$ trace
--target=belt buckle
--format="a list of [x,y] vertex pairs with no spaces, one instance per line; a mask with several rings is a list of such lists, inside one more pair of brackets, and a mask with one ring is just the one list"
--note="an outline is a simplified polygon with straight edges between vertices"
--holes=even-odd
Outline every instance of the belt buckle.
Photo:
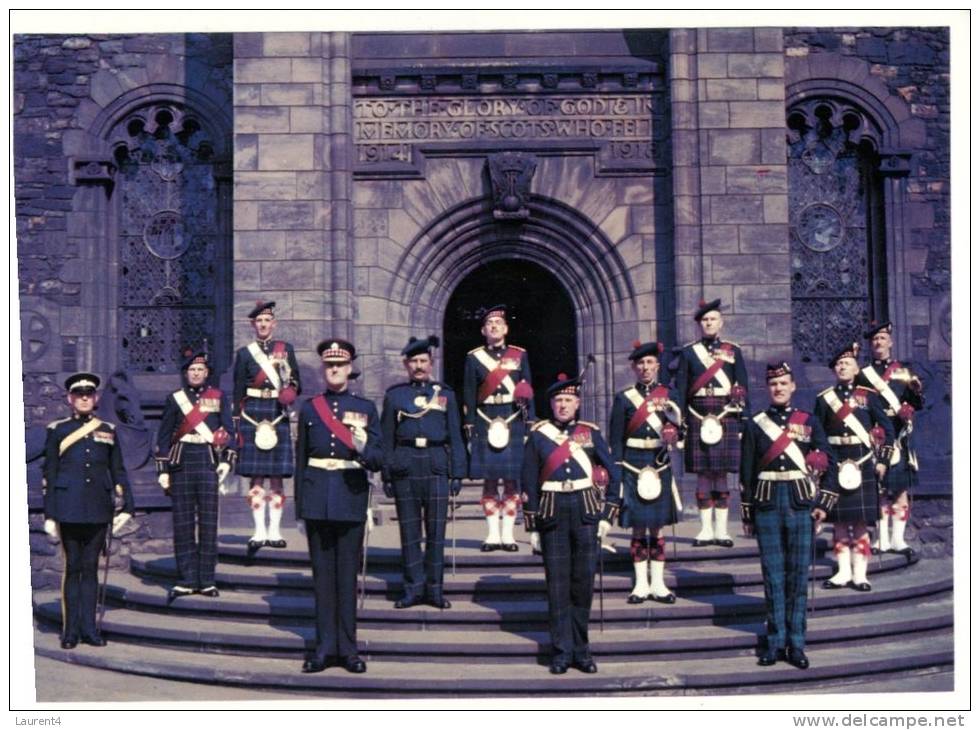
[[644,438],[644,444],[645,448],[650,449],[654,448],[656,446],[654,438]]
[[424,437],[415,437],[414,442],[415,448],[420,448],[418,449],[426,448],[428,444],[428,439]]
[[337,469],[338,465],[338,459],[328,458],[325,465],[328,470],[333,470]]
[[263,388],[261,397],[266,399],[272,397],[272,390],[268,388]]
[[573,481],[567,479],[562,482],[561,486],[561,490],[564,492],[572,491],[574,486]]
[[502,403],[503,398],[502,394],[495,394],[492,396],[493,402],[494,404],[498,405]]

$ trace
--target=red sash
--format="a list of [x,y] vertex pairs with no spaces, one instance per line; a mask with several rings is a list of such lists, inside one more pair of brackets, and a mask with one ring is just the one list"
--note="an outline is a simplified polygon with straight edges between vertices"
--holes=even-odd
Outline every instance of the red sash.
[[[783,453],[792,441],[790,434],[790,429],[783,429],[783,431],[779,438],[774,441],[761,459],[760,465],[760,469],[768,465]],[[808,417],[807,413],[800,411],[794,411],[788,419],[788,423],[792,425],[803,425],[806,421]]]
[[356,451],[351,431],[335,416],[327,405],[325,397],[322,394],[315,397],[311,400],[312,404],[325,426],[346,446],[350,449]]
[[724,361],[719,359],[715,359],[711,366],[698,376],[688,389],[688,397],[691,396],[711,381],[716,373],[723,367]]
[[[285,341],[275,341],[270,358],[271,359],[281,359],[285,351]],[[268,377],[263,369],[261,367],[253,380],[251,387],[256,388],[260,388],[268,381]]]
[[569,456],[571,452],[571,447],[576,435],[589,433],[589,428],[582,424],[578,424],[566,440],[555,449],[549,456],[539,473],[539,481],[543,482],[547,480],[554,472]]
[[892,375],[896,370],[901,369],[902,365],[899,361],[894,361],[890,363],[882,374],[882,379],[887,382],[890,380]]
[[207,416],[201,409],[201,402],[205,399],[220,399],[222,395],[220,390],[213,388],[209,388],[200,394],[201,395],[198,401],[184,419],[173,436],[172,441],[176,442],[184,436],[195,431],[198,425],[204,421]]
[[669,395],[667,388],[663,386],[659,386],[650,393],[631,418],[626,429],[628,437],[641,429],[646,422],[649,413],[653,411],[652,404],[653,400],[658,399],[667,399]]
[[854,412],[847,400],[841,399],[841,408],[835,411],[834,410],[834,415],[841,424],[846,425],[844,420]]
[[521,351],[508,347],[503,354],[500,361],[495,369],[489,372],[486,378],[481,384],[478,391],[477,399],[479,403],[483,402],[495,392],[505,378],[512,372],[501,367],[504,359],[517,359],[519,362],[521,358]]

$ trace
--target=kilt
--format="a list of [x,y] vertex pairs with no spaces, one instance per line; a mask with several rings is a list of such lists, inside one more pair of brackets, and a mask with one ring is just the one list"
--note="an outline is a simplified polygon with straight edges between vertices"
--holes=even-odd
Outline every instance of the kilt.
[[[839,500],[828,516],[828,522],[861,523],[873,524],[878,518],[878,493],[874,469],[874,461],[873,457],[861,464],[862,481],[859,488],[852,490],[839,489]],[[830,447],[837,461],[861,459],[867,452],[865,446],[859,445],[831,445]],[[839,485],[836,465],[829,476],[834,481],[830,483]]]
[[918,472],[909,464],[910,447],[907,439],[895,445],[901,455],[898,463],[890,466],[886,474],[883,485],[887,498],[892,501],[896,499],[904,492],[911,492],[918,484]]
[[217,556],[218,488],[215,462],[212,456],[211,447],[205,444],[182,444],[179,467],[171,472],[171,489],[174,549],[180,584],[192,588],[203,588],[214,585]]
[[[489,424],[477,413],[469,445],[470,453],[469,477],[473,479],[493,479],[520,480],[523,460],[524,443],[527,432],[526,425],[519,415],[509,424],[510,434],[510,441],[505,449],[498,449],[491,446],[488,441]],[[512,404],[480,405],[479,410],[490,419],[500,417],[505,419],[513,415],[515,408]]]
[[[282,477],[292,476],[294,468],[293,446],[290,430],[290,420],[287,414],[275,427],[278,442],[274,448],[269,450],[258,449],[255,444],[256,427],[243,418],[238,422],[239,433],[243,442],[240,448],[235,472],[240,476],[253,477],[271,476]],[[243,409],[250,418],[258,422],[265,420],[272,421],[287,410],[274,398],[245,398]]]
[[[733,416],[727,416],[722,419],[723,433],[722,439],[716,444],[710,446],[702,443],[700,436],[701,420],[696,418],[688,411],[685,416],[687,429],[685,440],[685,471],[689,473],[738,472],[740,453],[740,442],[739,438],[740,428],[739,419]],[[720,396],[691,398],[690,405],[700,414],[718,414],[729,402],[728,398]]]
[[[649,501],[641,499],[637,491],[638,475],[624,467],[621,472],[623,483],[623,504],[619,518],[619,525],[626,528],[639,527],[654,529],[678,523],[678,515],[672,489],[672,469],[668,468],[659,473],[661,492],[656,499]],[[660,450],[625,448],[624,461],[633,467],[640,469],[653,464]]]

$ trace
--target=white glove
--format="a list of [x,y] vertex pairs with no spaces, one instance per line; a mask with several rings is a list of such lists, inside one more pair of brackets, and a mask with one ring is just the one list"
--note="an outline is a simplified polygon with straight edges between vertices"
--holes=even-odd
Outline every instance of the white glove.
[[218,492],[220,496],[225,496],[231,492],[229,488],[224,481],[219,481],[218,486]]
[[44,524],[44,530],[46,534],[53,538],[58,538],[59,534],[58,525],[56,521],[52,519],[45,519]]
[[537,531],[529,533],[530,544],[533,551],[541,552],[541,546],[540,535]]
[[121,512],[113,518],[112,525],[112,530],[114,537],[118,532],[132,517],[131,513]]
[[352,436],[355,448],[358,453],[362,453],[367,443],[367,434],[365,429],[356,426],[352,428]]
[[219,485],[223,485],[229,474],[230,470],[230,465],[226,463],[219,463],[216,468],[216,472],[219,484]]
[[165,491],[169,490],[170,486],[170,477],[169,473],[163,472],[158,475],[158,483],[163,490]]
[[605,539],[612,527],[611,523],[606,520],[601,520],[598,524],[598,537],[600,541]]
[[366,515],[366,529],[368,533],[372,532],[374,528],[373,509],[368,507]]

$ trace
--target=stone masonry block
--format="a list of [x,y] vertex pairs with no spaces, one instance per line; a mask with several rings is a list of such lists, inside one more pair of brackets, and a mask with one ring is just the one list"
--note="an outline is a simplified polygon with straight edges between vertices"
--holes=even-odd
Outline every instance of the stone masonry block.
[[769,165],[786,165],[787,157],[786,135],[784,125],[776,128],[764,129],[759,130],[760,150],[761,163]]
[[732,101],[730,105],[731,128],[756,128],[775,127],[784,122],[785,118],[785,106],[783,101]]
[[240,133],[256,133],[289,132],[289,109],[280,107],[248,107],[235,109],[235,132]]
[[782,314],[768,314],[765,316],[766,328],[766,338],[768,344],[775,345],[786,345],[792,341],[792,316],[789,312]]
[[788,225],[776,224],[765,224],[761,225],[743,225],[739,227],[739,252],[749,254],[788,252],[789,248],[789,234]]
[[[701,226],[695,225],[675,225],[673,231],[675,256],[690,255],[700,256],[701,246]],[[652,255],[648,252],[645,257],[648,261],[653,259]]]
[[709,100],[722,100],[726,101],[735,100],[749,100],[753,101],[758,98],[757,81],[751,79],[707,79],[706,84],[706,95]]
[[783,28],[754,28],[754,51],[758,53],[763,52],[775,52],[782,53],[784,44],[783,33]]
[[322,287],[322,265],[317,262],[306,262],[301,266],[297,266],[293,261],[267,261],[262,263],[262,287],[267,290],[272,289],[296,290],[301,289],[316,289]]
[[296,177],[294,172],[240,172],[235,174],[235,196],[237,200],[293,200],[296,196]]
[[730,166],[726,168],[727,178],[727,193],[785,193],[787,189],[787,177],[786,166]]
[[[740,313],[725,313],[724,318],[724,337],[737,343],[744,348],[748,344],[766,341],[766,326],[765,318],[754,315],[744,315]],[[750,380],[754,380],[755,373],[749,372]],[[723,304],[730,303],[730,298],[727,302],[723,301]]]
[[285,135],[281,134],[261,134],[259,138],[259,170],[305,170],[316,169],[317,165],[313,153],[313,134],[305,134]]
[[267,83],[261,85],[261,101],[263,106],[309,106],[313,104],[313,84],[287,83]]
[[312,83],[318,83],[323,81],[323,62],[318,58],[292,58],[291,75],[290,80],[293,82]]
[[388,216],[374,209],[354,209],[354,233],[356,237],[380,237],[387,236],[388,224]]
[[757,265],[760,271],[764,272],[765,280],[772,283],[782,283],[790,281],[790,266],[789,255],[788,254],[769,254],[757,255],[750,257],[757,261]]
[[730,223],[738,224],[742,223],[749,224],[763,222],[763,212],[761,196],[751,195],[710,196],[710,221],[715,224]]
[[783,79],[759,79],[757,82],[759,100],[774,100],[785,101],[786,85]]
[[726,129],[730,126],[729,115],[729,107],[728,102],[712,101],[710,102],[703,102],[698,105],[700,126],[702,129],[719,128]]
[[756,283],[763,279],[756,257],[740,255],[715,255],[707,257],[710,273],[707,279],[710,283],[716,284]]
[[297,199],[302,200],[323,200],[329,197],[329,180],[327,179],[328,173],[320,171],[296,172],[297,190]]
[[764,220],[766,224],[784,223],[788,223],[788,197],[785,193],[781,195],[765,195],[763,198],[764,216]]
[[701,211],[700,199],[695,196],[674,196],[674,223],[679,226],[684,225],[696,225],[700,223]]
[[703,79],[712,78],[726,78],[728,75],[728,54],[720,53],[702,53],[697,56],[697,67],[698,77]]
[[402,190],[400,182],[388,181],[357,181],[354,186],[353,193],[353,202],[355,206],[362,208],[401,208]]
[[273,58],[247,59],[235,59],[234,64],[234,75],[235,83],[277,83],[290,78],[291,72],[291,60],[287,58]]
[[248,230],[257,230],[258,226],[258,207],[255,201],[250,201],[236,200],[234,203],[234,222],[235,230],[241,231]]
[[261,84],[242,84],[234,84],[234,107],[251,106],[259,106],[261,103]]
[[697,91],[696,86],[692,81],[679,79],[671,81],[671,99],[673,103],[692,103],[697,101]]
[[738,237],[738,226],[734,225],[718,224],[720,225],[702,225],[702,247],[705,255],[730,253],[734,254],[739,252]]
[[236,231],[234,235],[234,249],[236,262],[240,260],[260,261],[265,260],[280,260],[284,258],[285,250],[285,233],[280,231],[259,232],[243,231]]
[[322,108],[313,106],[305,107],[300,107],[294,106],[289,109],[289,131],[292,133],[318,133],[323,131],[323,113]]
[[726,173],[727,167],[722,165],[709,165],[701,168],[701,193],[705,195],[722,195],[727,192],[726,179]]
[[743,314],[757,314],[784,313],[788,312],[791,305],[790,285],[786,284],[770,284],[760,285],[737,285],[733,286],[734,311]]
[[279,56],[308,57],[310,53],[310,34],[299,32],[265,32],[263,36],[263,52],[265,56]]
[[309,201],[298,201],[292,202],[280,201],[258,202],[258,221],[260,230],[292,230],[313,228],[315,224],[316,203]]
[[707,51],[718,52],[753,52],[754,48],[754,36],[752,28],[707,28]]
[[252,171],[257,169],[258,140],[256,134],[236,134],[234,139],[235,143],[234,164],[234,170],[245,170]]
[[320,230],[289,230],[285,236],[286,260],[292,260],[323,259],[328,254],[324,232]]
[[261,262],[236,261],[234,265],[234,279],[236,290],[259,290],[261,287]]
[[760,143],[758,130],[708,130],[708,164],[721,165],[736,165],[755,164],[760,162]]
[[754,54],[736,53],[727,54],[727,75],[732,78],[757,78],[766,77],[781,78],[783,74],[784,61],[781,53],[758,53]]

